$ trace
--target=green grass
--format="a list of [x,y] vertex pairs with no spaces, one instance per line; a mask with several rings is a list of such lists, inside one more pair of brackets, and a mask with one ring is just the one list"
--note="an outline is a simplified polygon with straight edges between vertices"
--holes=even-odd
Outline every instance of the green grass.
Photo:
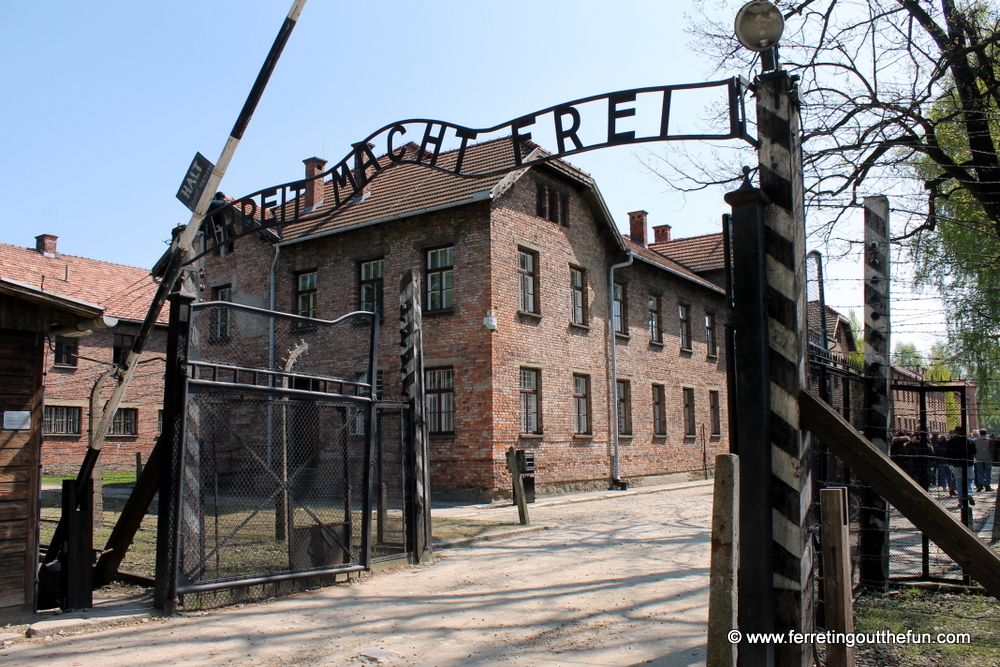
[[[111,485],[122,486],[134,485],[136,481],[136,476],[135,472],[106,472],[103,477],[103,485],[107,486]],[[42,478],[42,484],[56,484],[60,485],[64,479],[75,479],[77,475],[54,476],[47,476]]]
[[915,634],[930,633],[933,639],[940,633],[968,633],[972,636],[970,644],[907,644],[872,647],[884,658],[891,656],[896,661],[884,664],[911,667],[994,667],[1000,664],[1000,601],[992,597],[979,595],[944,593],[912,589],[904,591],[895,591],[883,596],[866,596],[855,602],[855,632],[872,632],[885,631],[902,634],[908,630]]

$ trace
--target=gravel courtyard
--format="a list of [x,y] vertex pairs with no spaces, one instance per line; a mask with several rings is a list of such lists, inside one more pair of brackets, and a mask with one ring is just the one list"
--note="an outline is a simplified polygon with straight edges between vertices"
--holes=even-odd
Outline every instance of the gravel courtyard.
[[[685,666],[704,664],[712,486],[704,482],[617,492],[605,492],[541,499],[531,507],[531,521],[541,529],[466,547],[438,550],[434,564],[400,569],[347,584],[259,604],[199,612],[89,634],[18,642],[0,652],[0,664],[25,667],[175,665],[315,666],[370,665],[460,667],[471,665],[566,666]],[[470,506],[435,510],[435,514],[516,522],[517,509],[509,506]]]

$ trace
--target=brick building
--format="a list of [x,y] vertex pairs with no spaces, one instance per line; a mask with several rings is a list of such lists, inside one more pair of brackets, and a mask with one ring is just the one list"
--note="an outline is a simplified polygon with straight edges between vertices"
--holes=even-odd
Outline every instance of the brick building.
[[[35,248],[0,244],[0,276],[45,293],[100,307],[104,316],[118,320],[114,326],[90,331],[59,332],[65,335],[49,334],[46,338],[43,366],[44,401],[42,461],[45,475],[75,474],[78,470],[88,444],[91,393],[98,378],[122,362],[136,335],[157,287],[147,270],[63,254],[58,251],[56,236],[44,234],[37,236]],[[106,470],[134,469],[136,451],[146,460],[159,431],[166,332],[165,312],[163,323],[156,327],[145,349],[145,354],[119,409],[103,448],[102,461]],[[101,395],[102,408],[115,382],[110,376]]]
[[[511,446],[535,452],[539,492],[609,485],[614,475],[616,454],[622,480],[705,474],[718,453],[728,451],[725,360],[722,339],[725,294],[709,261],[700,267],[707,277],[658,251],[655,241],[669,238],[669,225],[654,228],[655,242],[647,245],[647,213],[631,212],[629,237],[620,235],[592,178],[566,162],[552,162],[480,179],[465,179],[421,166],[401,165],[379,171],[355,200],[319,222],[287,224],[276,239],[258,233],[237,240],[204,260],[203,299],[226,300],[330,320],[352,311],[386,307],[380,346],[380,386],[386,396],[400,393],[396,314],[398,276],[408,268],[422,271],[424,357],[433,487],[435,491],[480,498],[502,495],[510,488],[504,453]],[[514,158],[509,139],[469,146],[463,159],[480,174],[507,166]],[[297,206],[313,214],[332,207],[341,195],[334,182],[317,179],[302,194]],[[326,162],[314,157],[305,161],[307,178],[324,171]],[[454,164],[456,152],[439,154],[438,164]],[[524,143],[525,160],[541,148]],[[686,244],[674,239],[670,247],[680,253]],[[278,349],[279,366],[289,351]]]

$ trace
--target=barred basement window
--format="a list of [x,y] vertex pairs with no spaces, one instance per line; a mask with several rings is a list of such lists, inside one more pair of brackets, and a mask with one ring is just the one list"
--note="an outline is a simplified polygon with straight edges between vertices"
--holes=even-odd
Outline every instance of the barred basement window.
[[77,435],[81,433],[80,423],[81,415],[81,407],[55,406],[45,406],[43,420],[43,433],[48,434],[64,434]]
[[114,417],[108,435],[137,435],[137,408],[119,408]]

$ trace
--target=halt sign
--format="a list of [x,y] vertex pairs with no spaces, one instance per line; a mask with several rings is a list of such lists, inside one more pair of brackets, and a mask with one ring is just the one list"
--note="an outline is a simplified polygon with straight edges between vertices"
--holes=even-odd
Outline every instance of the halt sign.
[[192,161],[176,196],[190,210],[194,212],[198,201],[205,188],[214,168],[213,163],[198,152]]

